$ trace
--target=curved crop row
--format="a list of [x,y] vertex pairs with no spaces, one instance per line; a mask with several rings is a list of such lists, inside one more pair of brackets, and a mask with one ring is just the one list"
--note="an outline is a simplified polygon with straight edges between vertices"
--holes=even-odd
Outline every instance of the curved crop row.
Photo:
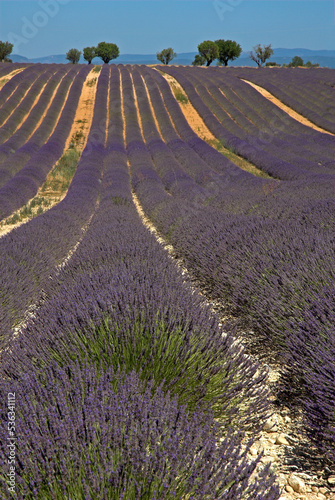
[[0,68],[0,77],[1,79],[5,77],[16,70],[23,68],[26,68],[28,65],[24,63],[1,63]]
[[45,67],[42,65],[32,65],[23,71],[13,76],[9,82],[7,82],[1,90],[0,97],[1,125],[3,122],[13,109],[17,106],[24,95],[40,74],[45,71]]
[[[74,256],[59,273],[53,285],[46,286],[47,298],[29,324],[11,344],[1,368],[0,387],[24,393],[17,415],[22,425],[20,460],[17,470],[18,498],[51,499],[56,495],[84,499],[90,496],[98,499],[126,497],[148,499],[193,497],[197,499],[216,498],[229,500],[247,498],[274,500],[280,495],[268,465],[251,478],[260,459],[249,461],[247,455],[251,442],[242,447],[243,430],[253,425],[261,426],[266,413],[266,391],[263,385],[264,371],[250,361],[228,332],[223,337],[217,321],[199,294],[194,293],[167,255],[141,223],[132,200],[127,160],[137,161],[135,150],[143,146],[133,101],[128,107],[128,71],[123,71],[122,79],[128,156],[124,146],[119,69],[112,67],[106,149],[102,148],[102,158],[96,158],[96,166],[105,164],[100,186],[100,204]],[[100,85],[97,91],[97,106],[91,130],[93,137],[105,130],[107,105],[103,102],[101,90],[106,93],[109,87]],[[137,175],[148,173],[142,161],[149,157],[139,157],[135,170]],[[8,453],[4,445],[6,441],[2,425],[1,456],[3,461]],[[78,186],[78,197],[86,203],[86,189]],[[4,499],[7,492],[5,481],[1,479],[0,491]],[[103,68],[98,84],[104,81],[109,68]],[[213,413],[220,419],[214,424]]]
[[[255,344],[260,335],[264,344],[287,360],[291,375],[295,381],[299,380],[295,402],[303,406],[313,441],[331,457],[335,437],[333,431],[334,420],[331,411],[334,391],[333,370],[333,335],[330,323],[325,318],[329,317],[329,307],[322,318],[321,313],[312,329],[304,318],[310,317],[314,302],[323,294],[324,287],[330,287],[333,279],[335,217],[333,199],[333,178],[320,175],[308,180],[263,184],[263,196],[256,195],[251,188],[245,190],[229,179],[218,195],[225,199],[234,196],[236,203],[228,202],[220,207],[214,202],[197,198],[195,205],[191,189],[184,189],[182,198],[171,192],[172,196],[166,196],[163,181],[169,175],[168,164],[160,182],[153,167],[149,170],[150,161],[142,145],[141,154],[147,169],[138,175],[141,163],[136,155],[131,163],[133,174],[133,186],[147,215],[183,258],[186,264],[213,299],[225,299],[228,309],[256,330]],[[313,340],[318,349],[314,349],[314,359],[312,363],[309,349],[300,349],[304,338]],[[320,371],[317,360],[327,358],[327,368]],[[316,378],[323,389],[308,390]],[[288,383],[286,388],[289,393],[295,392],[294,385]],[[246,205],[244,199],[247,195],[250,203]],[[139,127],[136,140],[140,140]],[[154,96],[151,86],[149,95]],[[331,352],[326,355],[327,345]],[[147,145],[150,151],[149,134]]]
[[[333,104],[334,96],[334,91],[331,85],[334,85],[334,78],[330,69],[330,84],[319,83],[319,85],[315,85],[315,81],[319,74],[322,80],[322,73],[319,69],[315,70],[303,70],[289,69],[281,73],[249,71],[245,70],[238,70],[238,75],[246,75],[253,82],[263,87],[284,103],[317,125],[335,134],[335,127],[333,115],[334,108]],[[319,97],[323,89],[326,93],[325,98],[321,101]],[[308,89],[308,79],[312,80],[311,84]]]
[[[56,266],[62,263],[70,250],[74,247],[82,235],[82,231],[95,209],[100,191],[100,178],[102,173],[104,149],[104,144],[95,139],[95,130],[101,123],[106,126],[106,106],[109,76],[105,71],[100,74],[98,85],[99,94],[96,99],[94,117],[86,148],[83,152],[70,187],[66,196],[58,205],[8,234],[0,239],[0,246],[3,257],[0,270],[1,312],[0,330],[2,346],[6,345],[12,336],[13,327],[17,327],[23,320],[25,311],[39,300],[50,276],[54,276],[56,272]],[[11,279],[15,275],[15,280]]]
[[1,144],[11,137],[24,119],[31,111],[31,109],[36,99],[39,95],[42,89],[53,77],[55,73],[54,68],[49,70],[45,70],[35,81],[23,99],[17,96],[17,105],[9,118],[5,122],[6,116],[4,115],[1,116],[0,143]]
[[[325,161],[333,159],[333,142],[331,137],[326,134],[322,134],[296,121],[275,105],[266,99],[256,90],[238,78],[222,78],[218,72],[208,72],[208,79],[214,83],[211,92],[218,92],[217,87],[221,89],[226,97],[234,104],[232,113],[235,120],[236,118],[236,107],[242,110],[243,114],[259,128],[259,137],[267,139],[265,146],[275,145],[277,147],[288,149],[292,151],[296,156],[300,155],[301,159],[308,164],[313,158],[317,165],[325,157]],[[222,100],[222,96],[219,92],[219,98]]]
[[16,161],[14,164],[14,169],[9,170],[10,178],[0,190],[0,218],[2,219],[8,216],[14,211],[26,204],[37,192],[38,188],[43,184],[48,173],[62,154],[72,125],[83,85],[90,68],[83,67],[78,73],[71,87],[63,109],[56,126],[52,134],[44,145],[16,172],[17,166]]
[[[53,98],[50,106],[39,127],[34,131],[37,122],[28,119],[28,123],[23,125],[8,141],[0,146],[0,156],[2,176],[1,186],[14,174],[21,169],[24,164],[40,149],[50,136],[54,129],[67,97],[69,89],[73,82],[74,78],[78,72],[78,68],[73,68],[64,76],[63,72],[58,75],[61,80],[55,96]],[[40,105],[42,109],[42,115],[39,111],[36,118],[34,109],[33,117],[39,121],[53,94],[48,87]]]
[[[73,78],[76,73],[76,68],[72,68],[71,78],[66,78],[61,87],[60,84],[61,81],[70,70],[69,68],[65,66],[56,72],[46,85],[37,103],[31,110],[28,116],[17,131],[0,146],[0,162],[6,160],[9,156],[13,155],[27,142],[28,138],[32,136],[38,124],[49,106],[54,110],[47,113],[41,124],[42,126],[36,134],[30,144],[34,144],[35,151],[39,146],[43,144],[52,130],[53,123],[51,113],[56,121],[57,115],[57,110],[53,101],[58,102],[59,112],[65,99],[68,89]],[[54,93],[59,85],[59,88],[54,97]],[[43,142],[42,129],[45,137]],[[61,99],[59,96],[63,96],[63,102]]]
[[[303,155],[303,150],[292,144],[279,140],[281,127],[274,123],[266,130],[261,130],[243,117],[245,130],[234,121],[229,114],[222,109],[218,104],[224,103],[225,99],[221,94],[217,96],[218,92],[214,86],[212,91],[216,93],[216,101],[211,95],[205,85],[210,80],[204,76],[200,81],[192,69],[169,68],[166,71],[176,77],[187,92],[192,103],[196,108],[207,125],[216,137],[231,146],[240,154],[267,172],[277,177],[287,179],[302,178],[315,173],[329,173],[332,165],[330,158],[325,158],[325,167],[320,167],[319,162],[313,162],[309,161],[310,152],[306,151],[304,160]],[[246,114],[250,114],[250,106],[240,101],[240,106]],[[233,114],[234,118],[238,109]],[[302,156],[300,160],[299,152]]]

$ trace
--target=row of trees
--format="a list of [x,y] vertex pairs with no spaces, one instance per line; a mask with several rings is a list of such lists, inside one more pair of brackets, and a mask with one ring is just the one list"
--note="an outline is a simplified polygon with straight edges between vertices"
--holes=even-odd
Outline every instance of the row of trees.
[[219,39],[221,40],[211,41],[208,40],[203,42],[198,45],[198,50],[199,54],[196,55],[194,60],[192,64],[196,66],[200,66],[204,65],[209,66],[214,60],[218,60],[218,64],[227,66],[229,61],[230,60],[234,60],[240,56],[242,49],[240,45],[236,41],[229,40]]
[[[199,54],[196,55],[192,64],[209,66],[214,60],[218,60],[218,65],[223,65],[227,66],[230,60],[234,60],[240,56],[242,49],[236,41],[219,39],[215,41],[204,41],[198,45]],[[100,42],[96,47],[85,47],[82,52],[74,48],[70,49],[66,55],[67,60],[74,64],[79,62],[82,53],[84,58],[90,65],[95,57],[99,57],[106,64],[119,56],[119,49],[117,45],[113,43]],[[249,55],[252,60],[260,67],[273,55],[273,50],[270,45],[261,46],[259,43]],[[159,61],[166,65],[170,63],[177,55],[172,48],[167,48],[156,54]],[[13,62],[8,57],[11,53],[13,49],[13,44],[0,41],[0,62]],[[295,56],[288,65],[283,64],[283,67],[319,67],[319,64],[312,64],[309,60],[306,64],[301,57]],[[281,66],[275,62],[267,62],[265,66]]]
[[[217,65],[222,65],[227,66],[229,61],[237,59],[242,54],[242,47],[236,41],[220,39],[219,40],[213,41],[208,40],[203,42],[198,45],[198,51],[192,64],[196,66],[200,66],[204,65],[209,66],[214,60],[218,61]],[[273,55],[273,49],[271,48],[271,44],[262,46],[259,43],[250,54],[250,58],[260,67]],[[177,55],[172,48],[168,48],[157,53],[157,59],[164,64],[169,64]]]
[[[200,53],[196,55],[192,64],[196,66],[199,65],[204,65],[209,66],[214,60],[218,61],[217,65],[223,65],[227,66],[229,61],[237,59],[242,54],[242,48],[236,41],[220,39],[221,40],[211,41],[207,40],[198,45],[198,52]],[[259,44],[254,47],[252,52],[249,55],[252,60],[260,67],[273,55],[273,49],[271,48],[271,44],[262,46]]]
[[119,48],[116,44],[112,43],[101,42],[95,47],[85,47],[82,52],[77,49],[73,48],[68,51],[65,58],[74,64],[79,62],[82,53],[84,58],[90,65],[95,57],[101,58],[104,63],[107,64],[113,59],[117,58],[120,55]]

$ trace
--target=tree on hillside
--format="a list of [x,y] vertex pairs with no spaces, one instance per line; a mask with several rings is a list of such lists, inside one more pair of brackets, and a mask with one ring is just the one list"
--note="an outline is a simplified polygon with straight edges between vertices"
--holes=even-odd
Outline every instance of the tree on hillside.
[[298,56],[294,56],[292,59],[292,61],[287,65],[290,67],[295,67],[302,66],[304,65],[303,60],[302,58]]
[[78,50],[74,48],[72,48],[67,52],[66,57],[70,62],[74,64],[79,62],[81,54],[81,51]]
[[97,47],[97,50],[96,55],[102,59],[105,64],[108,64],[110,60],[114,59],[118,57],[119,57],[119,49],[117,45],[113,43],[100,42]]
[[12,62],[11,59],[8,58],[8,55],[10,55],[13,49],[13,44],[8,42],[9,41],[4,42],[0,41],[0,62]]
[[194,61],[192,63],[193,66],[202,66],[206,64],[206,58],[203,56],[199,54],[196,54],[195,57]]
[[89,63],[90,65],[94,57],[96,57],[97,53],[97,48],[95,47],[85,47],[83,50],[83,55],[84,59]]
[[219,57],[219,49],[215,42],[211,41],[204,41],[198,45],[198,49],[200,56],[204,57],[206,61],[206,66],[209,66],[213,61]]
[[311,63],[311,61],[307,61],[305,65],[304,66],[308,68],[317,68],[321,65],[318,63]]
[[250,58],[257,63],[258,67],[261,67],[265,62],[268,59],[273,55],[273,49],[271,48],[271,44],[267,45],[263,45],[263,47],[259,44],[252,48],[254,49],[250,54]]
[[216,45],[218,46],[219,52],[219,56],[218,58],[220,63],[226,66],[228,65],[228,61],[237,59],[241,55],[242,49],[240,45],[236,41],[220,39],[215,41]]
[[168,65],[170,61],[172,61],[177,55],[172,48],[166,48],[168,49],[164,49],[160,52],[157,52],[157,59],[163,63],[163,64]]

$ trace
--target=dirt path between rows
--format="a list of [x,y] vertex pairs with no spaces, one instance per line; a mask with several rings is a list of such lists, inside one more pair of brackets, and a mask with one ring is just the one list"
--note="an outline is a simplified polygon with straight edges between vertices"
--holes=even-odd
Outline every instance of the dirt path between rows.
[[335,135],[328,131],[316,125],[303,116],[298,113],[291,108],[284,104],[278,99],[265,89],[245,79],[240,79],[251,86],[256,90],[263,96],[289,115],[289,116],[297,121],[302,124],[320,132],[325,133],[331,135]]
[[84,83],[71,131],[66,143],[65,149],[68,149],[72,142],[76,148],[81,151],[85,148],[89,131],[91,127],[93,116],[96,91],[99,74],[94,67],[89,73]]

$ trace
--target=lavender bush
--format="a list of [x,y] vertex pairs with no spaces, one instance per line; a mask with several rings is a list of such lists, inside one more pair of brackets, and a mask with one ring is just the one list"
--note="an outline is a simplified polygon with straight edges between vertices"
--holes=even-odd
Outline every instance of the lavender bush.
[[[218,443],[220,435],[211,415],[194,412],[191,416],[183,406],[178,406],[177,398],[163,393],[161,386],[154,390],[151,381],[145,387],[134,371],[125,377],[121,372],[101,371],[89,364],[81,366],[70,362],[64,370],[55,365],[40,373],[24,374],[15,382],[1,381],[2,392],[15,391],[20,397],[16,423],[18,432],[16,474],[18,499],[59,499],[63,498],[88,499],[169,499],[176,498],[213,499],[232,499],[253,498],[259,500],[270,500],[278,498],[279,492],[268,466],[248,481],[261,457],[253,461],[247,459],[248,444],[242,449],[240,433],[230,433]],[[1,499],[10,498],[6,482],[7,456],[5,427],[1,425]]]

